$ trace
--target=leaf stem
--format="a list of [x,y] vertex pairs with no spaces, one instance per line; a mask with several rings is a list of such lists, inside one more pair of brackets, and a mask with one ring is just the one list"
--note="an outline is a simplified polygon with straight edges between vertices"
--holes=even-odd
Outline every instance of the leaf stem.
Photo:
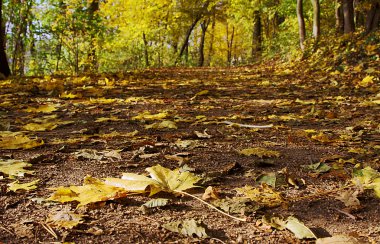
[[174,192],[181,194],[183,194],[187,196],[191,197],[201,202],[211,208],[224,215],[236,220],[245,222],[247,221],[246,218],[239,218],[231,215],[217,208],[211,204],[205,201],[200,198],[188,193],[187,192],[174,190]]

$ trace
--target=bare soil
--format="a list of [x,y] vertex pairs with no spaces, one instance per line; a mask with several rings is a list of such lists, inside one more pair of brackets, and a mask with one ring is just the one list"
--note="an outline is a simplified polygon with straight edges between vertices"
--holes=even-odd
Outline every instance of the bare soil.
[[[380,133],[379,122],[379,106],[369,106],[364,102],[378,95],[378,87],[366,88],[355,88],[354,77],[342,81],[337,78],[294,71],[290,73],[284,72],[273,64],[268,65],[225,69],[153,69],[119,75],[88,77],[81,83],[77,77],[50,78],[50,82],[40,83],[43,78],[25,78],[3,86],[0,91],[0,121],[10,123],[10,131],[18,131],[32,119],[43,115],[27,113],[24,109],[47,103],[61,104],[58,110],[53,112],[60,120],[73,122],[50,131],[29,133],[44,140],[44,145],[33,149],[0,150],[0,159],[18,159],[32,163],[33,174],[18,180],[24,182],[40,179],[37,190],[28,192],[12,192],[7,190],[7,184],[13,181],[4,176],[0,183],[0,243],[44,243],[63,242],[88,243],[313,243],[313,240],[299,240],[288,230],[276,230],[261,222],[263,215],[295,216],[320,237],[342,234],[351,236],[363,243],[380,243],[380,201],[370,191],[359,195],[360,207],[348,210],[343,203],[335,198],[340,191],[333,192],[351,180],[354,164],[347,163],[342,167],[319,174],[307,170],[302,166],[322,162],[331,166],[339,159],[348,160],[353,158],[355,162],[379,170]],[[145,173],[145,168],[159,164],[172,169],[180,167],[178,162],[164,156],[184,153],[188,159],[185,163],[197,174],[210,179],[205,184],[219,189],[221,197],[236,196],[235,188],[256,184],[255,178],[263,172],[277,172],[286,169],[288,176],[303,184],[277,188],[288,202],[282,206],[271,208],[264,207],[252,213],[245,213],[247,222],[234,221],[189,197],[165,196],[173,199],[169,205],[146,212],[141,210],[140,206],[151,198],[147,196],[134,196],[76,210],[76,203],[60,204],[37,200],[48,198],[53,192],[51,188],[61,186],[80,185],[87,174],[97,178],[120,177],[123,172]],[[64,207],[86,215],[85,222],[70,230],[54,228],[55,237],[46,230],[46,220],[51,213]],[[185,236],[165,230],[161,225],[167,222],[194,218],[206,226],[209,238],[203,239]],[[156,113],[166,110],[170,112],[169,120],[175,121],[179,129],[146,129],[145,125],[152,122],[135,121],[133,117],[145,111]],[[82,149],[109,150],[121,150],[121,159],[92,160],[75,157],[74,153]],[[241,149],[261,147],[280,152],[281,157],[268,159],[238,154]],[[227,125],[226,121],[247,125],[275,125],[271,128],[259,129]],[[177,140],[194,140],[198,146],[183,148],[176,146]],[[304,130],[322,131],[328,139],[314,139]],[[97,103],[90,100],[96,98],[118,99],[111,103]],[[59,96],[64,92],[82,95],[72,99],[64,99]],[[94,122],[98,118],[113,116],[122,120]],[[204,187],[190,191],[199,198],[204,193]],[[198,138],[194,132],[205,132],[212,138]],[[367,153],[354,153],[351,148],[364,148]],[[125,136],[136,130],[138,134],[134,136]],[[103,136],[116,131],[114,136]],[[139,155],[155,154],[146,158]]]

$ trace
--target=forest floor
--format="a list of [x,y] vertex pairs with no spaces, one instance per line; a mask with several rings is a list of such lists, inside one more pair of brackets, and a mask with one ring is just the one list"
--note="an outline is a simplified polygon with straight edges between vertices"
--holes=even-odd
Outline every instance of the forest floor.
[[[343,76],[337,72],[311,72],[296,67],[288,68],[272,62],[264,65],[234,68],[153,69],[123,74],[94,77],[64,77],[24,78],[0,83],[0,170],[21,161],[30,164],[14,173],[0,173],[0,243],[51,243],[61,242],[84,243],[313,243],[319,238],[333,236],[337,239],[319,239],[318,243],[335,243],[339,240],[348,243],[380,243],[380,199],[374,194],[380,191],[378,170],[380,169],[380,108],[378,69],[368,76],[359,73]],[[243,221],[233,219],[210,208],[200,201],[189,196],[160,193],[151,197],[147,194],[137,194],[78,207],[76,202],[59,203],[47,200],[57,187],[81,185],[87,174],[100,180],[109,177],[120,178],[125,172],[145,174],[145,169],[159,164],[170,169],[179,169],[200,176],[199,187],[186,191],[201,198],[207,186],[212,186],[212,192],[204,199]],[[193,220],[200,224],[190,230],[190,236],[171,231],[164,227],[167,222]],[[289,216],[293,216],[314,232],[315,237],[303,239],[288,226]],[[157,197],[170,199],[165,206],[149,208],[140,206]],[[17,190],[8,185],[16,180],[21,184],[37,180],[35,189]],[[68,221],[76,221],[75,213],[81,216],[77,223],[69,226]],[[187,224],[176,224],[179,230]],[[208,236],[199,233],[203,227]],[[256,188],[262,195],[253,193]]]

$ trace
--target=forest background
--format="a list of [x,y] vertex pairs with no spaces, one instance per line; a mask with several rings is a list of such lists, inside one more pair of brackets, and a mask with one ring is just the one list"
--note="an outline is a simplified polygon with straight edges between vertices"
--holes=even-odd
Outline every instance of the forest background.
[[11,73],[17,76],[30,75],[63,74],[68,75],[86,73],[120,72],[130,69],[153,67],[184,66],[217,66],[246,65],[272,58],[279,58],[287,60],[301,57],[305,58],[316,52],[318,48],[326,48],[332,43],[347,37],[345,34],[354,32],[368,34],[379,28],[380,4],[378,0],[314,0],[310,1],[274,0],[86,0],[1,0],[2,10],[2,22],[0,36],[1,72],[7,76]]

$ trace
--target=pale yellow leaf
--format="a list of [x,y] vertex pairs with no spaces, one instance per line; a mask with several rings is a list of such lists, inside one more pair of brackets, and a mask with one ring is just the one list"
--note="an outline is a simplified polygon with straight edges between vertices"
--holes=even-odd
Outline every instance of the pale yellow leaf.
[[8,184],[9,188],[7,188],[11,191],[16,192],[18,190],[23,190],[28,191],[33,190],[37,188],[37,185],[40,180],[39,179],[34,181],[26,183],[20,183],[17,181],[13,182]]

